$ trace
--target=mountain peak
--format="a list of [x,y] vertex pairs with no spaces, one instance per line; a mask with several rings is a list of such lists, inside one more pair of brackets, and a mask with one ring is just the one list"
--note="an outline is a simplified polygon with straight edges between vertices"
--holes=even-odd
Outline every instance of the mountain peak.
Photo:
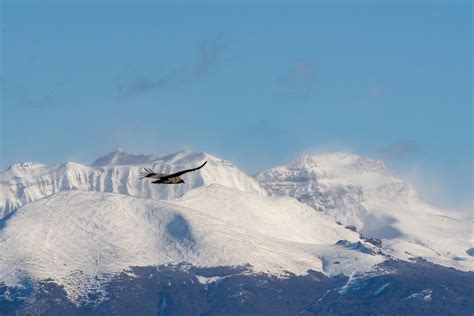
[[185,149],[159,158],[155,161],[167,161],[167,163],[171,163],[180,165],[183,164],[193,163],[197,161],[198,160],[211,159],[213,160],[218,159],[206,153],[202,152],[196,152],[191,150]]
[[370,159],[356,154],[340,152],[336,152],[334,153],[312,154],[307,154],[300,156],[287,164],[283,166],[292,169],[310,169],[322,176],[323,174],[329,177],[337,177],[357,174],[370,173],[378,173],[384,175],[388,175],[388,173],[383,162],[384,161]]
[[117,149],[97,159],[91,166],[96,167],[111,165],[126,165],[146,163],[150,162],[155,156],[151,155],[138,155],[130,154],[126,152],[120,148]]
[[41,163],[35,162],[23,162],[21,163],[17,163],[12,165],[7,169],[12,170],[14,169],[19,170],[30,170],[40,168],[47,166],[47,165]]

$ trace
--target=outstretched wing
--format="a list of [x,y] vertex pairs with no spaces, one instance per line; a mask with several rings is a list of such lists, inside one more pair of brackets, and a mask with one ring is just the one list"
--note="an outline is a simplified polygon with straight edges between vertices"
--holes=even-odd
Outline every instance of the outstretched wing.
[[195,171],[200,169],[206,165],[207,161],[205,161],[201,166],[194,168],[181,171],[171,174],[160,177],[161,180],[166,180],[170,178],[178,177],[186,173]]
[[140,180],[146,178],[154,178],[158,179],[164,176],[166,176],[166,174],[152,172],[154,171],[148,168],[144,168],[144,172],[140,172]]

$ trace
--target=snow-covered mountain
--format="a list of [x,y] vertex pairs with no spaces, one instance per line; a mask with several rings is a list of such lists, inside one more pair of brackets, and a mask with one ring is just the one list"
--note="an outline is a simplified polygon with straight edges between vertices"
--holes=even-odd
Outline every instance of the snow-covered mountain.
[[[462,283],[465,278],[472,279],[474,269],[472,220],[459,220],[420,199],[412,187],[389,173],[382,162],[350,154],[304,155],[286,164],[249,177],[229,162],[204,153],[185,151],[161,157],[152,155],[131,155],[119,150],[98,159],[90,166],[71,162],[58,165],[31,163],[16,164],[0,172],[0,313],[17,312],[13,306],[22,306],[24,314],[31,314],[44,307],[41,297],[47,298],[50,313],[72,313],[72,301],[87,314],[93,313],[89,304],[102,304],[99,298],[108,296],[122,305],[123,300],[118,298],[126,283],[134,289],[128,294],[179,290],[193,297],[212,299],[213,294],[244,306],[253,306],[248,300],[255,292],[263,299],[276,296],[298,300],[287,313],[333,311],[334,306],[360,298],[357,293],[378,297],[389,288],[393,291],[386,299],[386,310],[391,311],[393,299],[413,300],[437,295],[457,302],[471,296],[472,289]],[[184,176],[186,183],[178,185],[153,185],[147,180],[139,181],[139,173],[145,166],[165,174],[199,165],[208,160],[206,167]],[[171,294],[159,300],[152,314],[173,307],[177,314],[187,314],[190,302],[166,301],[177,297]],[[308,298],[305,294],[310,289],[321,288],[317,297]],[[407,282],[417,289],[410,292],[403,286],[394,286]],[[432,288],[416,288],[419,282],[428,282]],[[273,293],[267,291],[270,283],[279,285]],[[241,310],[241,314],[259,312],[251,308]],[[201,313],[207,313],[206,305],[199,301]],[[439,301],[433,311],[446,305],[444,301]],[[309,288],[299,291],[296,284],[304,284]],[[211,284],[219,290],[210,295]],[[429,275],[424,279],[416,279],[427,271]],[[103,313],[111,313],[116,307],[109,307]],[[57,300],[62,308],[54,310]],[[217,314],[226,312],[216,309]]]
[[452,218],[443,211],[423,201],[409,184],[392,176],[386,169],[382,161],[368,159],[354,154],[332,153],[333,154],[303,155],[288,163],[257,174],[254,178],[273,196],[291,196],[319,211],[329,215],[344,225],[352,225],[366,237],[382,239],[385,250],[398,258],[421,256],[433,262],[466,270],[474,270],[474,259],[468,253],[473,246],[473,221]]
[[[256,181],[245,174],[229,162],[205,153],[184,151],[161,157],[153,155],[134,155],[118,150],[98,159],[90,166],[72,162],[56,165],[49,165],[29,162],[16,164],[0,172],[0,219],[4,217],[23,205],[55,193],[73,189],[78,190],[117,193],[154,199],[173,199],[196,187],[217,183],[244,191],[266,194]],[[150,181],[139,181],[139,173],[146,167],[151,168],[157,172],[169,173],[197,166],[205,160],[209,161],[205,168],[185,175],[185,183],[173,186],[160,186],[151,184]]]
[[211,185],[191,190],[179,199],[165,202],[116,194],[80,191],[76,190],[61,192],[23,206],[14,213],[0,232],[0,280],[11,286],[17,284],[26,277],[38,280],[52,278],[58,284],[64,286],[70,297],[76,300],[98,285],[102,279],[133,266],[150,266],[186,262],[196,266],[210,267],[251,265],[250,272],[266,272],[278,275],[287,271],[297,274],[304,274],[310,269],[323,272],[329,275],[358,273],[370,271],[373,266],[383,260],[383,256],[374,251],[375,247],[361,241],[358,234],[335,223],[330,217],[288,197],[267,197],[251,192],[245,192],[220,185]]

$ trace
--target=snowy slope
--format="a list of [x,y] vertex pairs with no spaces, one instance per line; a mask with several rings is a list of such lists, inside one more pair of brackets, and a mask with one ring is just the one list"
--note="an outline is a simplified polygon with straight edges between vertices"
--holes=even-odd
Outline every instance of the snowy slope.
[[465,251],[473,247],[473,221],[456,219],[448,216],[441,210],[421,200],[411,186],[405,182],[392,176],[385,168],[383,162],[369,159],[354,154],[335,153],[318,155],[304,155],[284,165],[276,167],[258,174],[255,179],[272,195],[281,196],[291,196],[308,205],[331,216],[345,225],[354,225],[364,236],[382,239],[386,251],[399,258],[421,256],[433,262],[466,270],[474,270],[473,257],[468,255]]
[[[25,204],[53,194],[59,192],[72,189],[91,191],[118,193],[155,199],[172,199],[195,187],[216,183],[240,190],[265,194],[265,192],[255,180],[245,174],[229,162],[205,153],[184,151],[158,158],[151,155],[131,155],[119,150],[98,159],[90,166],[70,162],[58,165],[48,165],[36,163],[23,163],[12,165],[7,169],[0,172],[0,219]],[[207,159],[208,163],[202,170],[184,175],[185,183],[171,186],[153,185],[147,180],[139,181],[139,173],[145,167],[152,168],[158,172],[169,173],[197,166]]]
[[302,274],[311,269],[331,274],[365,272],[383,260],[383,256],[358,251],[336,243],[343,239],[348,244],[360,241],[358,234],[335,224],[331,218],[290,198],[267,197],[218,185],[212,185],[195,189],[175,201],[167,202],[115,194],[79,191],[65,191],[26,205],[16,211],[0,232],[0,281],[12,286],[26,276],[36,279],[53,278],[58,284],[63,285],[70,296],[76,299],[108,275],[131,266],[143,266],[172,263],[188,262],[196,266],[232,266],[250,264],[254,272],[266,272],[278,275],[287,271]]

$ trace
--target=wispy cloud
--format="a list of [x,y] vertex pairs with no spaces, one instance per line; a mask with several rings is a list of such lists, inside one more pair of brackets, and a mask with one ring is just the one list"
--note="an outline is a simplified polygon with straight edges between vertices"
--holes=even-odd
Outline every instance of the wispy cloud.
[[209,73],[218,61],[222,50],[227,46],[222,35],[219,36],[203,42],[196,56],[195,60],[187,64],[183,64],[172,71],[166,74],[152,78],[141,78],[126,82],[121,82],[117,84],[118,92],[123,95],[129,95],[140,94],[158,91],[165,89],[193,83],[201,79]]
[[412,154],[418,151],[419,147],[416,143],[416,142],[409,140],[405,141],[402,141],[391,144],[385,147],[380,150],[380,155],[382,159],[387,160],[397,158],[411,154]]
[[367,89],[365,93],[362,97],[356,98],[351,101],[347,103],[345,107],[349,109],[354,109],[367,107],[372,105],[376,103],[383,95],[388,90],[388,86],[380,83],[375,83],[370,85]]
[[280,75],[277,79],[278,84],[286,89],[292,89],[290,90],[300,91],[305,97],[309,97],[312,90],[316,82],[317,78],[317,73],[314,65],[311,61],[307,60],[299,60],[291,66],[292,67]]
[[56,106],[57,102],[55,100],[55,92],[56,88],[63,85],[58,83],[54,88],[36,95],[32,93],[29,89],[20,84],[13,82],[4,78],[0,78],[0,91],[2,96],[10,100],[16,104],[26,108],[35,109],[39,109],[50,108]]
[[397,177],[403,179],[413,186],[416,192],[420,195],[422,199],[442,208],[455,217],[462,218],[473,218],[473,209],[474,203],[472,194],[466,194],[453,189],[453,185],[448,176],[438,169],[432,169],[421,161],[399,167],[396,173]]

